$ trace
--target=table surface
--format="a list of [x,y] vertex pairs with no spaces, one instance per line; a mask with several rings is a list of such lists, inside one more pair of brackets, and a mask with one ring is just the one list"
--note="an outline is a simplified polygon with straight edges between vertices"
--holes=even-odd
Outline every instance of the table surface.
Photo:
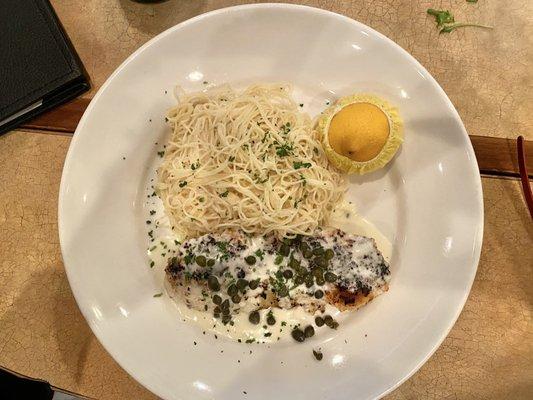
[[[0,137],[0,277],[4,285],[0,295],[0,366],[27,376],[46,380],[57,387],[98,399],[150,399],[155,398],[125,373],[99,344],[80,313],[68,285],[61,258],[57,228],[57,199],[61,171],[71,136],[53,133],[18,130]],[[299,2],[348,15],[387,35],[415,56],[441,84],[457,108],[470,134],[513,138],[519,133],[532,140],[533,88],[533,2],[526,0],[507,2],[488,0],[472,4],[462,0],[450,1],[366,0],[361,1],[320,0]],[[484,177],[485,223],[484,243],[478,272],[470,296],[458,321],[440,348],[417,373],[387,398],[392,399],[527,399],[533,392],[533,330],[531,325],[533,306],[533,225],[525,207],[518,180]],[[243,2],[200,0],[175,0],[153,5],[133,3],[129,0],[57,0],[52,3],[91,77],[94,88],[84,96],[90,98],[115,68],[135,49],[155,35],[181,21],[207,11]],[[496,26],[492,31],[465,29],[441,36],[437,33],[434,21],[426,17],[425,10],[430,7],[452,10],[457,21],[475,21]]]

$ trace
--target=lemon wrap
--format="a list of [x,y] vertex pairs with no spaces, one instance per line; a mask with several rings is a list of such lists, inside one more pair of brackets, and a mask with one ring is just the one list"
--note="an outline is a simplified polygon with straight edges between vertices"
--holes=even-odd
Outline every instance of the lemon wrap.
[[403,141],[403,123],[396,108],[383,99],[371,94],[357,94],[344,97],[328,108],[317,121],[317,128],[321,136],[321,140],[325,153],[332,164],[343,172],[350,174],[363,174],[371,172],[383,167],[393,158]]

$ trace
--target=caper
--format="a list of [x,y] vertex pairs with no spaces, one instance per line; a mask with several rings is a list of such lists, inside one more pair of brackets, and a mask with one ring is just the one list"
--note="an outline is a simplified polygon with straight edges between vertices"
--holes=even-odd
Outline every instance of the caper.
[[300,247],[300,251],[303,253],[310,250],[309,245],[306,243],[305,242],[301,242]]
[[290,270],[287,270],[283,271],[283,277],[287,279],[289,279],[293,277],[293,272]]
[[195,260],[196,264],[200,266],[201,267],[205,267],[206,265],[206,257],[202,255],[198,255],[200,256],[196,256]]
[[324,324],[324,319],[322,317],[318,316],[315,319],[315,324],[319,327],[323,326]]
[[221,312],[221,308],[219,306],[215,306],[214,311],[213,309],[214,314],[220,314]]
[[227,308],[229,311],[230,302],[229,304],[229,299],[225,299],[221,304],[220,307],[222,310],[226,310]]
[[296,328],[291,333],[292,338],[298,342],[304,342],[305,340],[305,336],[304,332],[300,329]]
[[297,260],[291,257],[290,262],[289,260],[288,266],[293,269],[298,269],[296,268],[300,267],[300,261]]
[[338,328],[339,324],[337,321],[333,321],[329,326],[331,329],[335,329],[336,330]]
[[288,256],[290,252],[290,248],[289,245],[284,243],[284,244],[281,245],[279,252],[281,255],[286,257]]
[[258,311],[256,310],[257,311],[252,311],[249,315],[249,322],[255,325],[259,324],[260,320],[260,315]]
[[245,289],[248,285],[248,281],[244,279],[239,279],[236,284],[238,289],[241,291],[245,290]]
[[317,278],[323,276],[324,272],[323,268],[317,267],[312,270],[313,275]]
[[326,272],[325,276],[324,276],[326,281],[329,282],[333,283],[334,282],[337,280],[337,275],[331,272]]
[[314,336],[315,332],[313,327],[310,325],[309,325],[305,327],[304,332],[306,338],[310,338],[310,337]]
[[231,320],[231,316],[227,315],[223,315],[222,319],[222,323],[225,325],[229,323]]
[[288,291],[287,287],[284,286],[282,287],[278,290],[278,296],[281,297],[286,297],[288,295]]
[[306,287],[310,287],[313,286],[314,282],[313,275],[310,273],[309,273],[305,275],[304,279]]
[[327,261],[324,256],[318,256],[313,260],[316,265],[320,267],[325,268],[327,265]]
[[231,297],[232,302],[236,304],[240,303],[241,299],[241,297],[237,294]]
[[267,316],[267,320],[266,320],[268,325],[274,325],[276,323],[276,319],[275,318],[272,314],[270,314]]
[[250,289],[254,290],[255,289],[258,287],[260,281],[258,280],[260,279],[255,279],[257,280],[253,280],[249,282],[249,285]]
[[207,285],[208,283],[208,288],[212,290],[213,291],[219,291],[220,289],[220,285],[217,278],[213,275],[210,275],[208,278]]
[[324,323],[329,326],[333,321],[333,318],[329,315],[327,315],[323,317]]
[[297,274],[301,275],[305,275],[307,273],[307,269],[303,266],[300,265],[296,267],[295,270],[297,273]]
[[317,290],[316,292],[315,290],[314,296],[316,299],[320,299],[324,296],[324,292],[321,290]]
[[327,249],[324,254],[327,261],[331,260],[334,256],[334,251],[331,249]]
[[238,290],[235,284],[231,284],[228,288],[227,290],[227,294],[230,296],[234,296],[235,295],[238,293]]
[[299,275],[294,279],[294,283],[297,285],[302,285],[300,284],[304,283],[304,277],[302,275]]
[[325,280],[324,277],[320,276],[316,278],[316,284],[320,286],[321,286],[325,284]]
[[324,253],[324,249],[321,247],[317,247],[312,250],[313,255],[317,256],[325,254]]
[[256,258],[252,255],[245,257],[245,262],[249,265],[254,265],[256,262]]
[[222,303],[222,299],[219,295],[215,294],[212,299],[213,303],[217,305],[220,305]]
[[302,252],[302,253],[304,257],[304,258],[309,259],[313,256],[313,251],[312,253],[311,249],[307,249]]
[[224,309],[222,310],[222,314],[223,316],[227,316],[231,314],[230,313],[229,307],[228,309]]
[[208,259],[207,262],[207,266],[210,267],[214,266],[215,262],[215,259]]

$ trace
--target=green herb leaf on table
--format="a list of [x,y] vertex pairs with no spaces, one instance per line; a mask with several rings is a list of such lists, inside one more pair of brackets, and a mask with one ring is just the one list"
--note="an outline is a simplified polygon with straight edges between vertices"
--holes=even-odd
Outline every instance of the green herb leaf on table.
[[431,8],[427,10],[427,14],[434,16],[438,27],[440,27],[444,25],[444,24],[451,23],[455,22],[454,17],[448,10],[439,10],[431,9]]

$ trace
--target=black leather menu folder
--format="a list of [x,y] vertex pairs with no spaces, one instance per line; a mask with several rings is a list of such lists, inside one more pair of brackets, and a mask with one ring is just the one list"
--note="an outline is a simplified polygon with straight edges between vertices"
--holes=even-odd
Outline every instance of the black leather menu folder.
[[10,130],[33,117],[76,96],[89,89],[89,82],[81,62],[59,22],[48,0],[0,0],[0,134]]

